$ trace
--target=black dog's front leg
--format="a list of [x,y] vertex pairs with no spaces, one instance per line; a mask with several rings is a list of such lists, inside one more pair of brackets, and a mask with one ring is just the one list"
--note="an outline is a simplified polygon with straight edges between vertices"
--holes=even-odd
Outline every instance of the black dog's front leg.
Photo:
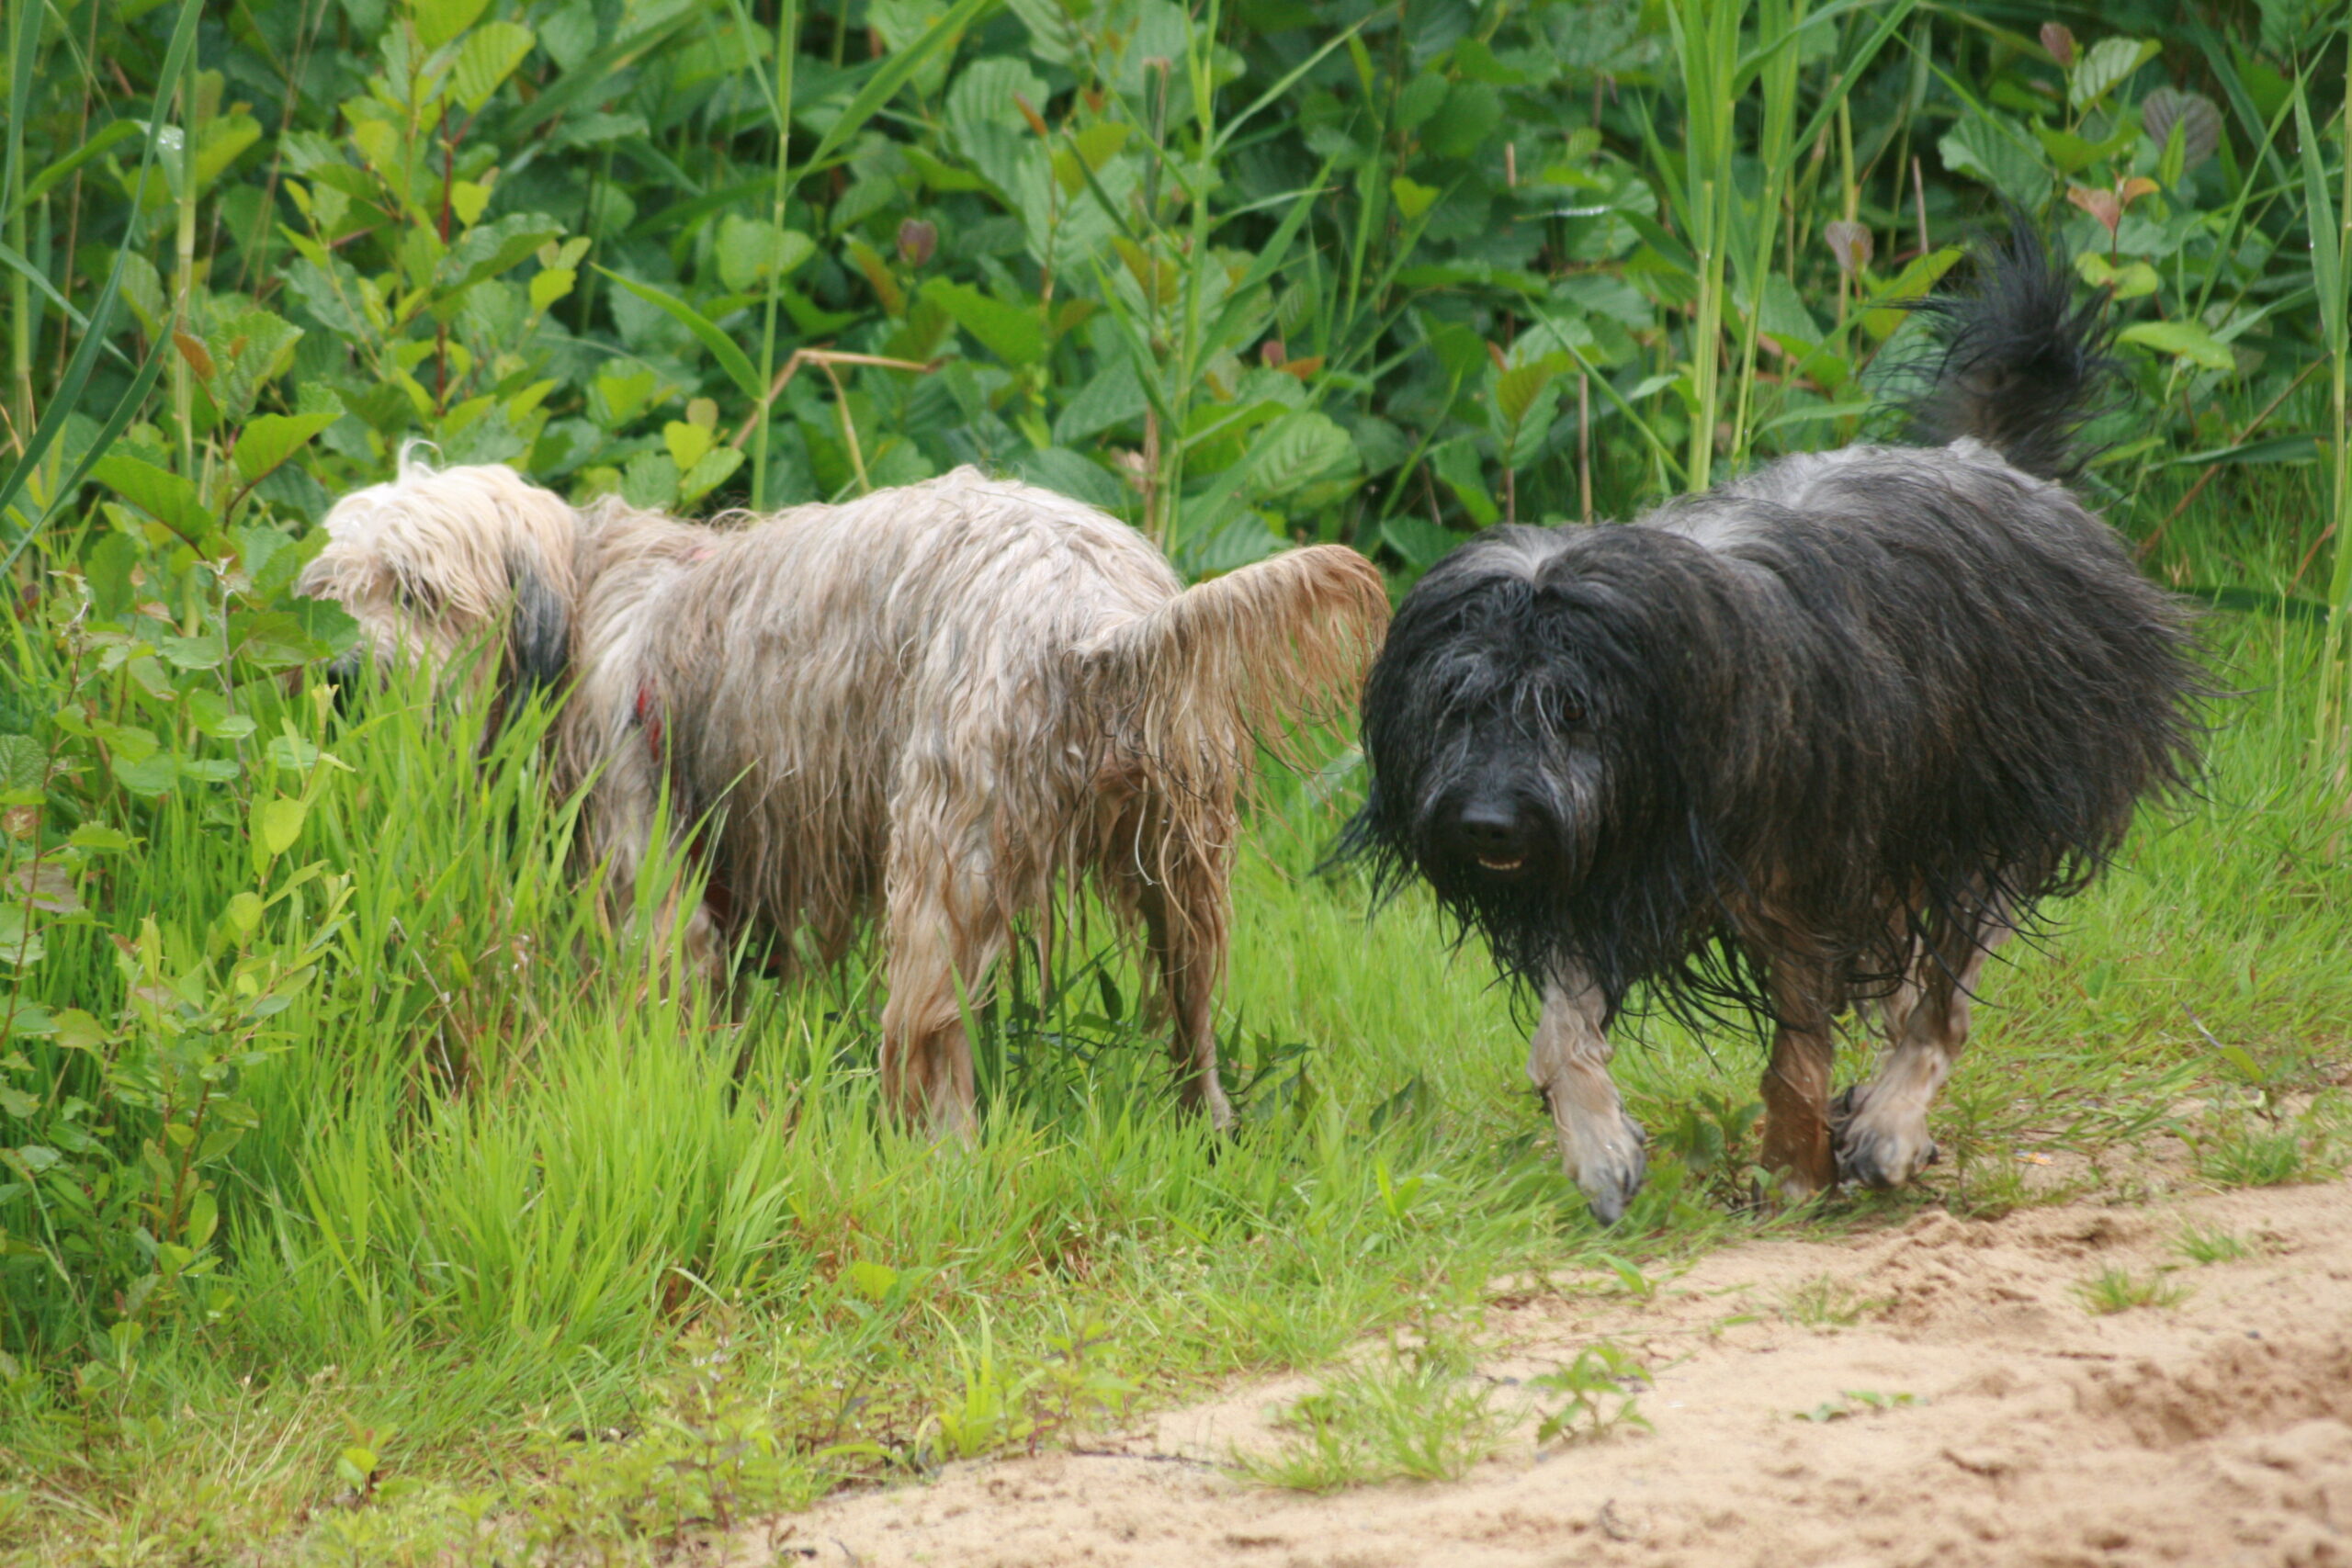
[[1606,1010],[1599,991],[1577,977],[1547,987],[1543,1012],[1532,1039],[1528,1073],[1546,1100],[1558,1136],[1565,1171],[1587,1195],[1595,1216],[1604,1224],[1615,1224],[1639,1190],[1645,1176],[1645,1132],[1627,1113],[1608,1070],[1613,1051],[1604,1030]]

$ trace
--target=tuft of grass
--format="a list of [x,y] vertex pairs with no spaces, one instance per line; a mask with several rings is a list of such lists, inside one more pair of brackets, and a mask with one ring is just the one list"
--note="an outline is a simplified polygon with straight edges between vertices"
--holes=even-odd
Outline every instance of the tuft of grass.
[[2096,1315],[2108,1315],[2141,1308],[2172,1309],[2183,1303],[2190,1292],[2170,1280],[2161,1269],[2142,1278],[2118,1267],[2111,1267],[2074,1287],[2087,1311]]
[[2185,1227],[2173,1243],[2173,1250],[2192,1264],[2205,1266],[2243,1259],[2253,1255],[2256,1247],[2242,1235],[2218,1227],[2200,1226],[2193,1224]]
[[1453,1480],[1498,1450],[1515,1422],[1497,1403],[1494,1390],[1451,1356],[1419,1353],[1396,1357],[1344,1374],[1295,1401],[1277,1418],[1285,1438],[1270,1452],[1235,1451],[1228,1464],[1236,1474],[1263,1486],[1317,1493],[1401,1479],[1422,1481]]
[[1883,1298],[1867,1297],[1834,1276],[1824,1272],[1801,1282],[1783,1295],[1777,1306],[1782,1318],[1792,1325],[1826,1330],[1850,1326],[1884,1311],[1889,1303]]
[[2196,1166],[2199,1176],[2222,1188],[2244,1188],[2284,1185],[2308,1179],[2310,1167],[2303,1136],[2294,1127],[2271,1125],[2253,1118],[2243,1118],[2196,1142]]

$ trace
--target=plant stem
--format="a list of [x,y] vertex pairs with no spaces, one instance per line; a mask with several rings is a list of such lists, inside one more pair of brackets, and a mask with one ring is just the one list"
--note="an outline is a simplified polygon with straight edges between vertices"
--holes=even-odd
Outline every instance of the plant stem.
[[196,479],[193,420],[193,367],[175,339],[188,331],[193,300],[196,232],[197,166],[198,50],[189,49],[180,88],[180,116],[182,172],[178,189],[174,315],[171,332],[175,341],[161,346],[161,351],[170,355],[175,422],[179,439],[182,476]]
[[[797,31],[797,0],[780,0],[776,24],[777,78],[775,85],[777,138],[773,174],[772,221],[778,233],[784,230],[788,200],[792,82]],[[752,508],[756,512],[767,508],[767,475],[773,393],[754,412],[758,424],[752,449]],[[774,388],[777,310],[782,282],[781,268],[770,267],[763,314],[761,368],[761,385]],[[837,17],[835,43],[838,55],[842,28]]]

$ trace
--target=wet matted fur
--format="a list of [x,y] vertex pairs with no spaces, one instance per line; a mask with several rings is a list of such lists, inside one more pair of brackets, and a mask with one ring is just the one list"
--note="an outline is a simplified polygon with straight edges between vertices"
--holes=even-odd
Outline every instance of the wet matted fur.
[[469,644],[502,637],[504,694],[554,688],[559,784],[588,786],[582,854],[624,902],[646,861],[665,795],[668,821],[706,824],[695,847],[711,884],[702,907],[664,916],[699,968],[716,975],[729,942],[749,926],[790,956],[803,932],[824,963],[839,961],[868,918],[879,914],[888,994],[881,1021],[885,1096],[903,1118],[955,1133],[970,1129],[975,1089],[961,1006],[977,1000],[1018,919],[1089,879],[1122,919],[1140,929],[1171,1018],[1182,1095],[1223,1125],[1230,1117],[1216,1075],[1211,1007],[1224,970],[1238,795],[1260,739],[1352,702],[1387,616],[1385,585],[1368,560],[1339,546],[1296,549],[1190,589],[1135,529],[1066,497],[964,468],[930,482],[723,526],[695,525],[606,501],[580,510],[502,466],[434,469],[406,459],[397,479],[338,502],[300,591],[344,604],[373,652],[445,666]]
[[[2138,574],[2115,535],[2064,487],[2068,435],[2105,367],[2096,311],[2070,307],[2067,272],[2027,231],[1988,258],[1974,292],[1929,304],[1946,352],[1914,427],[1934,448],[1865,446],[1789,457],[1622,526],[1490,529],[1438,563],[1404,601],[1366,688],[1363,730],[1373,784],[1342,847],[1373,862],[1389,887],[1419,875],[1512,977],[1544,998],[1529,1071],[1549,1101],[1566,1164],[1605,1221],[1620,1215],[1644,1175],[1642,1139],[1608,1076],[1608,1028],[1636,987],[1686,1020],[1745,1013],[1774,1026],[1763,1155],[1794,1196],[1849,1179],[1891,1186],[1934,1157],[1925,1111],[1966,1037],[1971,990],[1986,953],[2047,898],[2080,890],[2119,845],[2141,799],[2181,788],[2194,772],[2202,682],[2184,611]],[[1873,1003],[1892,1048],[1881,1073],[1834,1109],[1828,1101],[1834,1021],[1853,1002]]]

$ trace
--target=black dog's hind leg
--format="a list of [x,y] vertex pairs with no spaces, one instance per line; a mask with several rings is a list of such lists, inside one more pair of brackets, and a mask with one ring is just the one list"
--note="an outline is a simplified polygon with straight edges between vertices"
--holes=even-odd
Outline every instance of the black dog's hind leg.
[[1781,1198],[1798,1203],[1835,1186],[1838,1171],[1830,1138],[1828,1093],[1835,1046],[1832,1022],[1836,1010],[1826,969],[1813,963],[1782,961],[1772,967],[1771,991],[1778,1020],[1770,1059],[1760,1087],[1766,1112],[1760,1161],[1777,1178]]
[[2012,930],[1997,909],[1988,909],[1976,928],[1961,936],[1920,941],[1905,982],[1880,1008],[1890,1048],[1876,1076],[1842,1095],[1834,1117],[1837,1163],[1840,1179],[1880,1190],[1901,1185],[1937,1158],[1938,1152],[1928,1130],[1928,1111],[1965,1043],[1970,1031],[1972,994],[1989,953]]
[[1566,1172],[1588,1196],[1594,1215],[1605,1224],[1616,1223],[1642,1186],[1645,1173],[1645,1131],[1627,1114],[1608,1069],[1614,1051],[1605,1033],[1606,1009],[1599,991],[1576,976],[1568,983],[1547,986],[1542,1015],[1531,1041],[1528,1074],[1544,1096],[1552,1115]]

